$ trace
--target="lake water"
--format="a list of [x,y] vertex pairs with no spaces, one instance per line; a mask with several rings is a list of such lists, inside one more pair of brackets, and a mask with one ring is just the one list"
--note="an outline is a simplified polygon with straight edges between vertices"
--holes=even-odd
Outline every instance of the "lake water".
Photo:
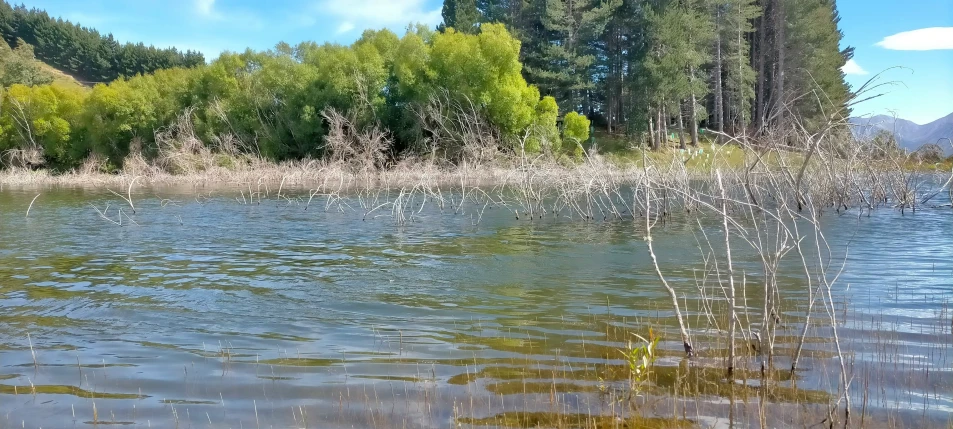
[[[627,377],[619,349],[652,326],[664,335],[656,385],[647,394],[642,409],[647,416],[671,417],[673,411],[702,426],[723,425],[730,413],[729,399],[741,402],[735,420],[755,421],[748,389],[734,393],[720,378],[693,367],[719,360],[714,349],[690,361],[682,360],[668,300],[655,275],[641,234],[632,221],[517,220],[510,211],[488,207],[477,223],[474,208],[457,215],[426,206],[414,222],[398,225],[389,217],[363,218],[358,212],[272,199],[246,206],[228,192],[141,189],[135,200],[136,214],[125,208],[121,227],[98,216],[94,206],[115,220],[123,202],[109,192],[86,190],[0,191],[0,428],[77,427],[108,423],[144,427],[444,427],[505,420],[515,412],[538,412],[532,416],[609,415],[625,407],[612,396]],[[869,416],[890,416],[893,426],[946,427],[953,404],[953,210],[937,208],[910,214],[882,208],[869,216],[827,214],[823,225],[836,255],[849,248],[844,273],[836,285],[836,309],[851,371],[854,417],[866,406]],[[774,392],[775,418],[820,422],[825,392],[837,394],[837,357],[831,353],[829,328],[812,330],[797,382],[804,395]],[[661,266],[688,306],[692,330],[706,326],[695,305],[700,254],[691,222],[673,222],[654,231]],[[803,292],[799,265],[782,269],[782,291]],[[758,260],[739,249],[735,257],[757,283]],[[784,336],[797,335],[798,308],[791,306],[784,317],[792,322]],[[790,341],[778,340],[779,367],[790,352]],[[39,191],[28,218],[25,211]]]

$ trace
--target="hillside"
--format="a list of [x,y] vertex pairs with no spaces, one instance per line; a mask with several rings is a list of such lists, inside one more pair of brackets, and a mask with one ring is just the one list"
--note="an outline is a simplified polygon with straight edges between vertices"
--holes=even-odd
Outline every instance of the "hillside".
[[938,144],[947,156],[953,155],[953,146],[948,139],[953,139],[953,113],[947,116],[927,124],[922,125],[903,119],[885,115],[879,115],[868,118],[851,118],[850,122],[854,127],[854,134],[859,139],[868,139],[883,131],[894,134],[900,147],[911,152],[915,151],[925,144]]
[[28,85],[34,85],[55,82],[78,86],[84,86],[81,82],[71,75],[34,57],[34,48],[19,39],[20,44],[13,47],[4,42],[0,42],[0,83],[4,88],[16,83]]
[[51,76],[52,76],[54,82],[66,83],[78,86],[91,86],[82,83],[73,76],[37,59],[36,62],[41,71]]
[[85,82],[110,82],[121,76],[130,77],[139,74],[147,74],[157,70],[180,67],[189,68],[205,64],[204,55],[194,51],[180,51],[174,48],[159,48],[141,43],[121,43],[110,34],[101,34],[96,30],[59,18],[52,17],[44,11],[36,8],[29,9],[23,5],[14,6],[5,1],[0,1],[0,36],[11,46],[19,45],[18,39],[33,46],[36,58]]

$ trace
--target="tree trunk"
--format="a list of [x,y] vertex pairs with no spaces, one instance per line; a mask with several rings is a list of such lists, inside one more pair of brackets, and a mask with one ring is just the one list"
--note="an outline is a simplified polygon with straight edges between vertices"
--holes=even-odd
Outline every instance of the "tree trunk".
[[691,96],[690,103],[690,117],[691,123],[690,121],[691,144],[696,147],[698,146],[699,142],[698,130],[697,109],[696,107],[697,101],[694,91]]
[[[732,123],[740,125],[735,131],[735,137],[739,131],[747,135],[747,124],[745,120],[746,100],[744,93],[745,88],[744,71],[744,56],[742,55],[745,41],[743,37],[742,26],[744,21],[739,21],[737,31],[737,36],[738,74],[738,79],[741,84],[738,87],[738,104],[735,110],[735,118]],[[741,6],[739,3],[739,18],[743,19],[741,10]],[[749,48],[749,56],[751,51]]]
[[683,150],[687,148],[684,135],[684,118],[683,120],[684,115],[683,111],[684,101],[679,103],[679,107],[677,116],[677,120],[679,139],[679,148]]
[[[717,138],[718,142],[722,143],[722,138],[721,134],[724,133],[724,107],[723,84],[722,78],[723,70],[721,20],[721,7],[719,4],[716,8],[716,31],[717,35],[716,44],[715,67],[714,74],[715,104],[714,108],[716,129],[718,130],[719,134]],[[697,145],[697,139],[693,137],[693,144]],[[692,108],[694,113],[694,105]]]
[[662,138],[662,147],[663,149],[668,147],[669,130],[668,128],[670,120],[670,116],[668,114],[667,109],[663,106],[661,112],[661,120],[662,125],[661,127],[663,131]]
[[766,58],[767,52],[765,51],[767,26],[766,21],[768,16],[767,11],[768,2],[764,0],[763,5],[762,15],[758,20],[757,30],[758,34],[757,48],[753,54],[757,59],[757,87],[756,102],[754,111],[754,115],[756,127],[759,133],[763,129],[764,125],[765,109],[764,110],[766,86]]
[[783,126],[785,98],[784,94],[785,88],[785,65],[786,43],[785,29],[786,25],[785,20],[785,6],[783,0],[776,0],[775,21],[776,29],[775,44],[777,59],[776,94],[774,94],[774,99],[775,103],[773,115],[776,116],[775,124]]
[[655,132],[654,120],[651,116],[651,112],[650,111],[650,116],[648,121],[650,137],[651,139],[651,145],[650,147],[654,150],[656,147],[657,135]]

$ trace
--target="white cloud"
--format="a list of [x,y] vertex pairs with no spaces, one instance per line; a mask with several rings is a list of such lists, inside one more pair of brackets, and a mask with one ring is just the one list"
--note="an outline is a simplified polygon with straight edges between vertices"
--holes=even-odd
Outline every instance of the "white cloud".
[[347,21],[342,23],[337,27],[336,34],[343,34],[352,31],[355,27],[356,26],[352,23]]
[[953,49],[953,27],[931,27],[898,33],[885,38],[875,45],[892,50],[910,50],[917,51]]
[[263,21],[257,15],[246,10],[236,10],[224,11],[216,5],[216,0],[192,0],[194,5],[196,16],[202,20],[214,22],[218,24],[224,24],[240,26],[250,29],[259,30],[264,27]]
[[215,8],[215,4],[216,0],[195,0],[195,8],[198,14],[203,17],[210,18],[220,18],[220,16],[216,13]]
[[870,74],[866,70],[861,67],[855,60],[851,59],[842,67],[842,71],[847,75],[855,75],[860,76]]
[[426,0],[354,0],[350,1],[330,0],[322,0],[318,5],[320,12],[326,13],[343,22],[338,29],[350,26],[349,31],[354,28],[402,27],[412,23],[421,23],[431,26],[436,26],[441,20],[441,8],[427,10]]

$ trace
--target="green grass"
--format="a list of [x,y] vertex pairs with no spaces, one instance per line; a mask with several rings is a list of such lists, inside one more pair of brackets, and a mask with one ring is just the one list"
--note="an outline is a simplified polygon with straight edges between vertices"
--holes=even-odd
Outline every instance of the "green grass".
[[42,70],[52,76],[55,83],[58,83],[83,87],[89,86],[83,84],[71,75],[41,61],[36,60]]

